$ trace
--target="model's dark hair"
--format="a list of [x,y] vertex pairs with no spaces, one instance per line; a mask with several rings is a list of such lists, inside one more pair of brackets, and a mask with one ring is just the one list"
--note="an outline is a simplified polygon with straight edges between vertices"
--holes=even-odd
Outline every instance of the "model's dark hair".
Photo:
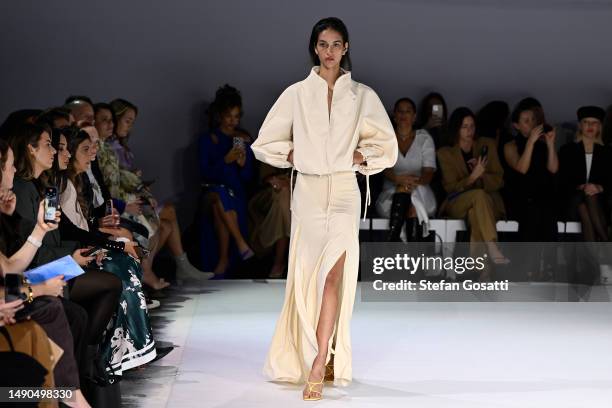
[[439,99],[443,106],[443,116],[446,120],[448,114],[448,110],[446,102],[444,98],[440,93],[436,92],[429,92],[421,101],[418,111],[418,115],[416,123],[418,128],[424,128],[432,114],[432,105],[434,105],[430,102],[434,99]]
[[240,92],[235,88],[226,83],[225,85],[217,89],[214,100],[209,107],[207,112],[209,120],[209,128],[214,129],[220,125],[221,117],[227,111],[236,107],[240,108],[242,112],[242,100]]
[[[452,146],[458,142],[459,132],[462,126],[463,122],[466,117],[471,117],[476,125],[476,116],[469,108],[465,107],[459,107],[453,111],[449,119],[448,124],[448,128],[447,139]],[[475,133],[475,139],[478,137]]]
[[77,129],[77,130],[66,136],[67,140],[67,148],[71,155],[71,157],[66,172],[66,176],[73,184],[77,192],[77,201],[85,218],[88,219],[89,208],[89,204],[86,199],[83,189],[84,187],[81,176],[77,172],[75,168],[75,163],[77,159],[77,151],[79,146],[84,142],[91,139],[88,133],[82,129]]
[[0,184],[2,181],[2,171],[4,170],[8,157],[9,144],[4,140],[0,139]]
[[[341,36],[343,41],[343,45],[349,41],[349,36],[347,27],[339,18],[333,17],[328,17],[317,22],[313,27],[309,43],[309,52],[313,65],[317,66],[320,65],[320,60],[315,51],[318,39],[321,32],[328,29],[338,32]],[[344,69],[348,71],[352,70],[352,65],[350,57],[350,49],[348,49],[341,59],[340,66]]]
[[31,124],[27,123],[21,125],[9,139],[9,144],[13,150],[15,158],[16,175],[25,180],[30,180],[34,179],[34,170],[31,157],[28,148],[28,144],[37,149],[41,137],[44,132],[46,132],[51,136],[52,132],[48,126],[40,124]]

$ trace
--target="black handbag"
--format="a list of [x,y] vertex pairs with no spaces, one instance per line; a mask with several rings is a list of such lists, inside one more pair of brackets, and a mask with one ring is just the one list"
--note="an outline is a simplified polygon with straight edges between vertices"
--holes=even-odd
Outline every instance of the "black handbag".
[[6,339],[9,345],[10,351],[0,352],[0,367],[3,367],[0,371],[0,384],[5,387],[42,387],[45,381],[45,377],[48,373],[48,370],[32,357],[22,352],[16,352],[9,331],[4,327],[0,327],[0,332]]

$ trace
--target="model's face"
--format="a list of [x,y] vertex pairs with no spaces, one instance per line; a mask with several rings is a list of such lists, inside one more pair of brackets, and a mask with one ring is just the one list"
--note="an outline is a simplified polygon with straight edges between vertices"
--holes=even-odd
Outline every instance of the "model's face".
[[328,69],[335,69],[339,67],[343,56],[348,49],[348,42],[344,43],[341,34],[336,31],[330,29],[326,29],[320,33],[316,44],[315,51],[319,58],[322,66]]
[[9,147],[7,151],[7,159],[3,169],[2,167],[2,180],[1,187],[2,191],[6,191],[12,189],[14,177],[16,170],[14,166],[14,157],[12,149]]
[[87,132],[91,140],[90,155],[91,155],[90,160],[93,161],[96,159],[97,151],[98,153],[99,141],[99,136],[98,132],[96,128],[92,126],[82,129]]
[[401,101],[398,105],[394,112],[394,120],[396,124],[400,127],[411,127],[414,123],[416,119],[416,113],[414,109],[410,103],[406,101]]
[[79,144],[76,150],[73,164],[75,170],[77,174],[84,172],[88,169],[91,161],[91,152],[90,154],[91,146],[91,142],[89,139],[85,139],[84,141]]
[[39,138],[37,147],[33,147],[32,145],[28,145],[28,149],[32,159],[33,167],[37,167],[43,170],[47,170],[51,168],[53,163],[54,158],[56,151],[53,147],[51,143],[51,139],[49,133],[43,132]]
[[94,123],[94,112],[93,108],[90,104],[86,103],[81,103],[72,109],[72,113],[77,123],[84,123],[84,122],[92,124]]
[[535,115],[532,110],[528,110],[520,113],[519,119],[518,123],[513,124],[516,129],[524,136],[527,137],[535,126],[536,125],[535,120]]
[[594,139],[598,138],[601,133],[602,126],[601,122],[597,119],[593,118],[585,118],[581,120],[579,125],[581,134],[586,138]]
[[98,132],[99,136],[101,140],[105,140],[110,137],[113,133],[114,129],[114,124],[112,118],[112,113],[107,109],[100,109],[95,115],[95,126]]
[[462,146],[469,146],[473,143],[475,132],[475,124],[474,119],[470,116],[466,116],[463,120],[462,124],[459,130],[459,141]]
[[136,119],[136,114],[133,109],[129,109],[118,119],[116,131],[116,135],[121,138],[124,138],[128,136],[133,126]]
[[234,107],[225,111],[221,116],[220,127],[230,132],[234,130],[238,127],[240,121],[241,113],[241,109],[238,107]]
[[67,142],[66,138],[63,134],[60,135],[60,139],[58,147],[58,166],[60,170],[66,170],[68,166],[71,155],[67,147]]

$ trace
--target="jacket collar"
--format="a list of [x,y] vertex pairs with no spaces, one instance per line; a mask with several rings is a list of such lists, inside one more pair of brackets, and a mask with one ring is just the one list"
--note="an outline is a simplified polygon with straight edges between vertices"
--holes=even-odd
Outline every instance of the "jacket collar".
[[[306,80],[315,84],[319,84],[315,86],[325,87],[326,90],[328,86],[326,80],[319,75],[320,67],[318,66],[313,66]],[[341,68],[341,75],[336,81],[334,86],[334,90],[344,89],[346,87],[350,87],[351,83],[351,72],[345,70]]]

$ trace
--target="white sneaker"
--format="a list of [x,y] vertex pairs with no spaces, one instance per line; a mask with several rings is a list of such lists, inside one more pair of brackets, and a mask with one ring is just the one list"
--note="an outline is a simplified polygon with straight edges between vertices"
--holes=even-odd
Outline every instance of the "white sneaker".
[[154,299],[147,299],[147,308],[148,310],[152,310],[159,307],[161,304],[158,300]]

